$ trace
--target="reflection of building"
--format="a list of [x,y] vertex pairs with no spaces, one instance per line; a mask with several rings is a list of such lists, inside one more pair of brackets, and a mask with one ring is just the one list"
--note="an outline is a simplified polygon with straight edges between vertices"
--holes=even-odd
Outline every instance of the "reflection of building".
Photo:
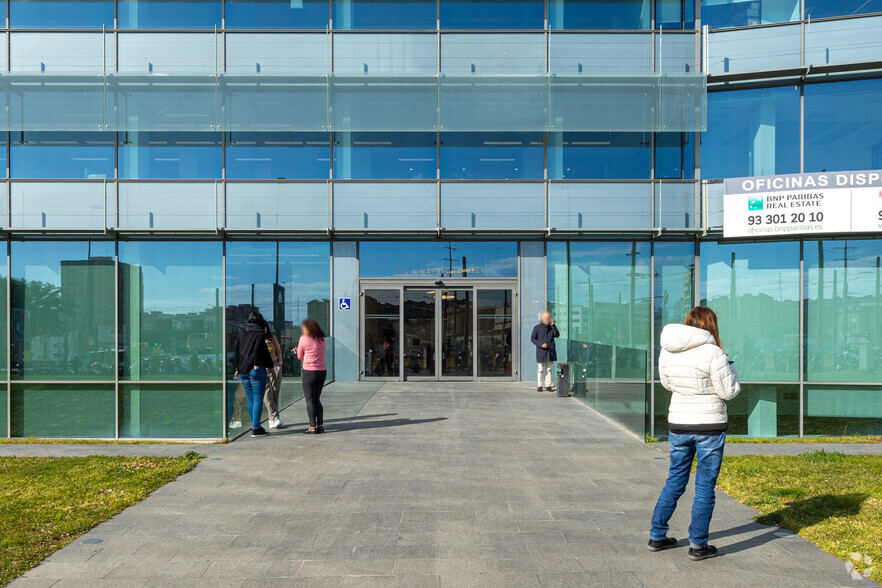
[[307,302],[307,317],[317,320],[324,330],[329,331],[330,327],[330,320],[329,316],[330,308],[330,301],[326,299],[319,300],[315,299]]

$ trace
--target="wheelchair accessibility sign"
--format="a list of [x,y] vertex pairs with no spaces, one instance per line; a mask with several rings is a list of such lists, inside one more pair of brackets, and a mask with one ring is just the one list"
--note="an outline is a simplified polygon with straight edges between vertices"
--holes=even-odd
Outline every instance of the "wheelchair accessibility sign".
[[338,310],[343,311],[348,311],[352,309],[351,298],[338,298]]

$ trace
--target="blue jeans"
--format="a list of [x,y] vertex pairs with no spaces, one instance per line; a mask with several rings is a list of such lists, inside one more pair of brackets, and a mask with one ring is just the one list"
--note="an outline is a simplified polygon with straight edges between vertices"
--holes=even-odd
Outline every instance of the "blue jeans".
[[694,547],[702,547],[708,544],[709,526],[715,504],[715,487],[720,470],[724,449],[726,434],[722,433],[709,435],[679,434],[671,432],[669,436],[670,452],[670,467],[668,477],[654,510],[650,535],[651,540],[661,540],[665,538],[669,529],[668,523],[676,508],[678,499],[682,496],[689,480],[693,459],[697,454],[697,466],[695,480],[695,494],[689,531],[690,544]]
[[252,429],[258,429],[260,426],[263,407],[263,400],[267,383],[267,372],[265,367],[259,367],[250,371],[246,374],[239,374],[238,376],[246,393],[248,410],[251,417],[252,425]]

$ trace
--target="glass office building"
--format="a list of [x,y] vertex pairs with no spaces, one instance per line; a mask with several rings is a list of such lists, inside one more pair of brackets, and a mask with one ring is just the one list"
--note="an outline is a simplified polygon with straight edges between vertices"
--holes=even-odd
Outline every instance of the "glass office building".
[[719,312],[723,342],[740,369],[745,391],[730,406],[732,435],[777,436],[882,432],[882,333],[880,279],[881,240],[871,235],[740,242],[722,241],[722,178],[800,172],[882,168],[881,1],[835,0],[6,0],[0,78],[0,152],[7,177],[0,183],[0,221],[6,257],[2,274],[0,436],[215,439],[238,434],[248,419],[231,364],[232,341],[251,310],[262,311],[285,347],[283,405],[298,399],[300,364],[289,352],[304,317],[316,317],[330,335],[329,370],[336,381],[391,380],[535,381],[535,362],[528,336],[541,308],[551,308],[561,329],[560,360],[571,364],[572,392],[637,433],[665,437],[668,394],[659,384],[655,367],[660,329],[700,302]]

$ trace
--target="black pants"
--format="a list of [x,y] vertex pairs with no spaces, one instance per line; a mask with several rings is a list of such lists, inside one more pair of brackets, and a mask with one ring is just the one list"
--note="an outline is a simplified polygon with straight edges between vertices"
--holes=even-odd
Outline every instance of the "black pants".
[[321,403],[320,398],[327,374],[326,370],[302,370],[302,382],[309,420],[310,426],[314,427],[323,425],[323,407]]

